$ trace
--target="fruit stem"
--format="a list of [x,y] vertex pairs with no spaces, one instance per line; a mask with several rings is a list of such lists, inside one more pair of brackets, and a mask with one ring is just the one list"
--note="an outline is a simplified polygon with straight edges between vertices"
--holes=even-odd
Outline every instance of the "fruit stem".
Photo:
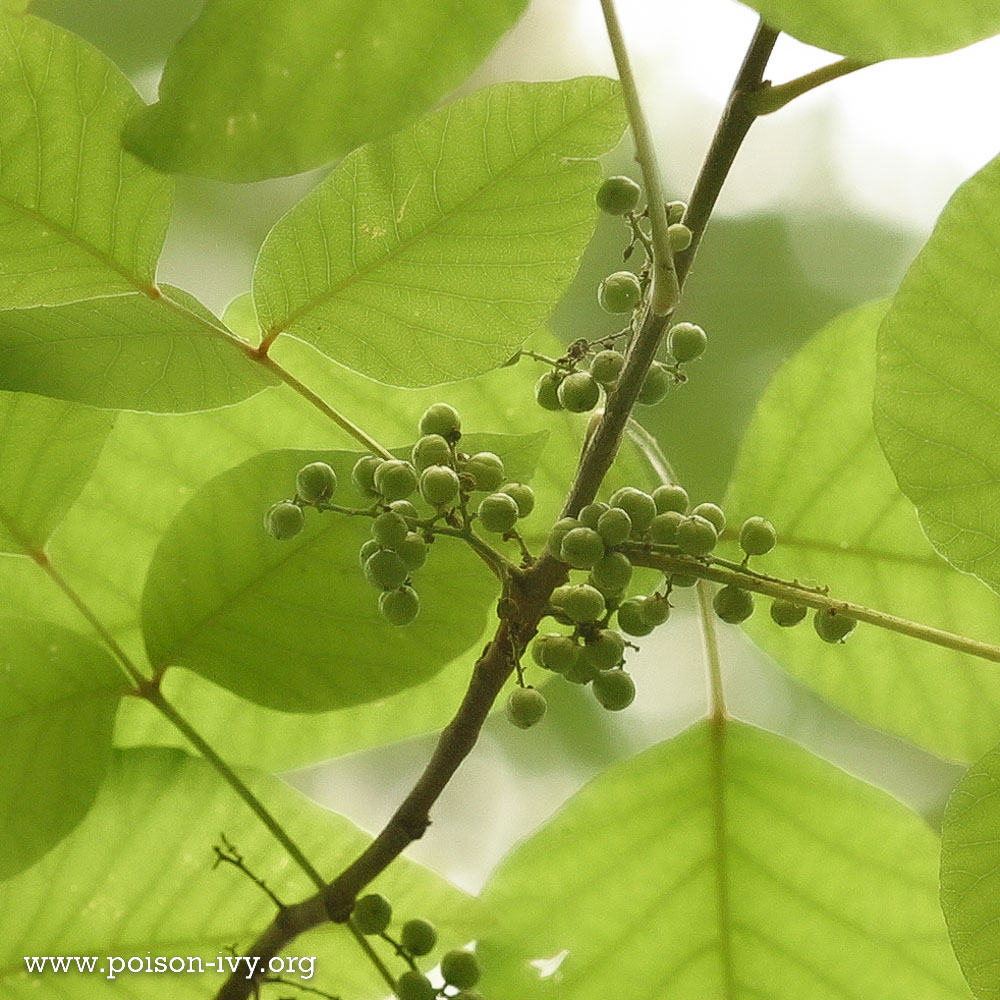
[[696,586],[704,643],[709,682],[709,719],[715,723],[723,723],[729,718],[726,708],[722,675],[722,662],[712,603],[712,597],[704,580],[699,580]]
[[354,925],[353,921],[347,920],[346,925],[367,958],[371,961],[394,995],[396,988],[396,981],[387,967],[375,951],[363,933]]

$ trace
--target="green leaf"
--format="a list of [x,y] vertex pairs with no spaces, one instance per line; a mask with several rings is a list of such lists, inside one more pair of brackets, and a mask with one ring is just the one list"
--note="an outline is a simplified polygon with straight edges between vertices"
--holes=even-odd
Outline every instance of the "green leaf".
[[943,820],[941,867],[941,902],[955,953],[974,994],[981,1000],[997,1000],[1000,996],[1000,842],[996,834],[1000,824],[1000,748],[994,748],[970,768],[953,793]]
[[182,412],[212,408],[237,402],[277,382],[275,378],[251,362],[224,325],[185,292],[167,286],[157,298],[136,294],[88,300],[50,308],[23,309],[0,312],[0,388],[37,393],[100,407],[158,412]]
[[4,428],[0,441],[0,552],[20,554],[42,549],[50,534],[72,505],[94,469],[114,422],[111,414],[23,393],[0,393],[0,427]]
[[290,174],[322,165],[367,141],[387,135],[428,109],[465,78],[522,13],[527,0],[472,0],[458,4],[430,4],[423,0],[269,0],[211,0],[168,58],[160,85],[159,102],[135,114],[125,130],[126,146],[160,169],[239,183]]
[[603,78],[582,78],[554,83],[504,84],[487,88],[422,119],[410,129],[355,151],[274,227],[262,247],[254,277],[254,299],[259,321],[269,339],[284,331],[313,344],[337,362],[380,381],[413,388],[464,379],[502,364],[546,319],[574,276],[580,255],[592,235],[597,213],[593,195],[603,172],[593,158],[618,143],[625,125],[617,83]]
[[[103,1000],[126,996],[133,1000],[203,1000],[219,990],[225,975],[209,966],[204,973],[121,973],[109,980],[106,956],[141,957],[196,956],[215,963],[235,945],[246,950],[274,916],[274,904],[242,873],[227,864],[216,868],[213,847],[224,833],[268,886],[289,903],[314,891],[271,836],[207,764],[177,751],[136,750],[117,753],[94,807],[74,835],[30,869],[0,887],[0,991],[6,998],[39,994],[55,1000]],[[316,805],[269,776],[247,773],[243,777],[321,871],[334,875],[369,843],[369,838],[345,819]],[[402,858],[373,884],[391,900],[399,919],[431,913],[447,948],[474,937],[481,922],[475,902],[432,872]],[[326,925],[299,939],[288,950],[289,955],[316,957],[313,977],[302,984],[360,1000],[374,1000],[384,994],[384,984],[343,925]],[[24,955],[96,955],[105,972],[33,975],[25,972]]]
[[120,136],[127,116],[142,103],[118,69],[88,43],[48,22],[30,16],[0,15],[0,147],[5,151],[0,163],[0,306],[6,308],[62,303],[84,298],[151,288],[170,213],[173,183],[120,149]]
[[1000,428],[1000,406],[996,390],[1000,373],[1000,302],[995,293],[1000,274],[1000,162],[998,158],[959,188],[944,210],[931,236],[905,276],[879,332],[875,423],[881,444],[904,493],[915,503],[932,544],[958,569],[976,575],[1000,591],[1000,465],[996,444]]
[[1000,12],[994,4],[971,0],[949,0],[948,4],[933,0],[900,0],[889,5],[875,0],[746,0],[748,5],[759,12],[766,23],[807,43],[846,56],[870,62],[892,58],[936,55],[960,48],[1000,32]]
[[32,0],[0,0],[0,12],[24,14],[27,9]]
[[[920,529],[911,504],[901,495],[876,441],[870,418],[876,330],[886,308],[881,302],[845,314],[823,330],[778,371],[761,399],[744,439],[725,505],[732,524],[757,513],[768,517],[778,529],[777,549],[751,563],[770,574],[829,586],[833,595],[964,635],[995,641],[1000,601],[974,578],[958,574],[932,550]],[[994,664],[862,624],[844,645],[831,646],[818,640],[809,619],[797,628],[779,628],[770,620],[767,601],[759,597],[757,613],[747,623],[748,631],[784,668],[829,700],[863,721],[898,734],[942,756],[970,762],[1000,738],[1000,672]]]
[[[481,990],[493,1000],[550,996],[566,1000],[693,998],[851,1000],[879,997],[883,1000],[963,1000],[968,994],[950,949],[937,900],[937,840],[920,819],[895,800],[777,736],[740,724],[704,724],[606,771],[577,794],[545,827],[513,851],[492,875],[482,896],[498,919],[498,931],[479,940],[484,972]],[[556,972],[542,979],[531,961],[565,955]]]
[[101,647],[74,633],[43,622],[6,618],[0,620],[0,793],[0,825],[5,833],[0,842],[0,878],[7,878],[34,863],[81,822],[92,803],[111,760],[112,731],[119,700],[128,686],[113,660]]

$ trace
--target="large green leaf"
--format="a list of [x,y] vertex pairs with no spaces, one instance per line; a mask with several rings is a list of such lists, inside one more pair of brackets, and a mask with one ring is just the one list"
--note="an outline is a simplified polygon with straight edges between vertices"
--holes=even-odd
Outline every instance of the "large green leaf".
[[[481,988],[493,1000],[555,997],[566,1000],[691,998],[811,1000],[961,1000],[969,995],[951,952],[937,899],[937,841],[921,820],[896,801],[781,738],[747,726],[703,724],[603,773],[573,798],[556,817],[503,861],[483,891],[499,928],[479,941],[485,971]],[[542,978],[531,961],[565,956],[555,973]]]
[[[934,552],[921,532],[913,507],[900,492],[881,453],[871,423],[870,404],[874,378],[874,342],[885,304],[876,303],[846,314],[828,326],[778,371],[759,403],[743,443],[726,504],[733,523],[755,513],[769,517],[777,527],[780,542],[772,553],[754,562],[771,574],[826,584],[835,595],[937,627],[994,642],[1000,638],[997,627],[1000,601],[974,578],[958,573]],[[943,756],[969,762],[1000,738],[1000,666],[863,624],[846,644],[832,646],[818,640],[810,623],[788,630],[772,624],[764,600],[758,600],[758,612],[747,624],[750,632],[787,670],[834,703],[864,721],[899,734]]]
[[101,407],[158,412],[181,412],[211,408],[238,402],[278,381],[249,359],[223,325],[186,292],[167,287],[155,299],[139,293],[76,302],[50,308],[18,309],[0,312],[0,388],[32,392]]
[[77,497],[94,468],[113,425],[113,416],[107,413],[24,393],[0,393],[0,502],[0,552],[23,554],[31,549],[40,550]]
[[879,439],[904,493],[915,503],[932,544],[957,568],[976,575],[1000,591],[1000,453],[996,447],[1000,426],[1000,300],[995,293],[1000,276],[1000,158],[992,162],[958,189],[944,210],[933,233],[905,277],[879,332],[875,422]]
[[112,731],[118,703],[128,685],[108,653],[88,639],[48,623],[6,618],[0,620],[0,828],[0,879],[8,877],[34,863],[78,824],[90,807],[109,764],[112,751]]
[[[72,836],[33,867],[0,887],[0,991],[6,1000],[43,996],[52,1000],[96,1000],[127,997],[131,1000],[202,1000],[215,994],[225,977],[211,966],[203,973],[107,975],[108,957],[198,956],[214,963],[233,946],[246,949],[274,916],[273,904],[244,874],[227,865],[214,870],[213,849],[223,832],[246,859],[247,865],[283,899],[292,903],[313,889],[257,819],[205,763],[173,750],[135,750],[118,753],[91,813]],[[249,773],[243,776],[321,872],[332,877],[368,843],[370,839],[345,819],[311,803],[273,778]],[[441,931],[444,948],[465,942],[479,930],[476,903],[436,875],[402,859],[374,884],[392,901],[399,918],[430,914]],[[345,927],[330,924],[294,942],[287,954],[316,957],[314,976],[302,984],[359,1000],[378,1000],[386,988]],[[99,974],[27,974],[24,956],[98,956]],[[400,972],[390,950],[375,942],[385,961]]]
[[120,134],[127,116],[142,103],[130,85],[106,58],[80,38],[35,17],[0,15],[0,147],[4,152],[0,162],[0,305],[4,308],[61,303],[87,297],[135,291],[153,285],[156,263],[170,217],[172,182],[120,149]]
[[953,793],[944,817],[942,833],[941,884],[941,902],[955,952],[972,989],[979,1000],[998,1000],[1000,996],[1000,836],[1000,748],[994,748],[971,767]]
[[1000,32],[1000,11],[995,4],[981,0],[950,0],[946,4],[935,0],[894,0],[889,4],[876,0],[743,0],[758,12],[768,24],[809,44],[861,60],[874,61],[890,58],[925,56],[952,51]]
[[425,386],[468,378],[503,363],[545,320],[570,283],[596,220],[594,193],[602,171],[593,158],[617,144],[626,125],[616,82],[602,78],[582,78],[554,83],[496,85],[457,101],[391,138],[356,150],[274,227],[262,247],[254,277],[254,299],[261,327],[272,336],[284,331],[313,344],[335,360],[370,377],[400,386]]
[[125,134],[127,146],[160,169],[240,182],[295,173],[321,165],[368,141],[391,133],[432,106],[468,74],[523,11],[527,0],[471,0],[461,3],[428,3],[422,0],[292,0],[211,0],[169,56],[161,81],[159,102],[132,117]]

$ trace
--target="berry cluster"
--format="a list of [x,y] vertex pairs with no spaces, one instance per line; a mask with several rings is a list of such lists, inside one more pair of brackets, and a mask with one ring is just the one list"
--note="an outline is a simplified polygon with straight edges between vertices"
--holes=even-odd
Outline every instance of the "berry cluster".
[[356,930],[367,936],[378,936],[393,947],[396,955],[404,960],[409,967],[396,979],[395,994],[398,1000],[435,1000],[442,997],[451,1000],[484,1000],[483,995],[474,988],[481,975],[478,959],[474,952],[466,949],[454,949],[447,952],[440,958],[440,971],[445,984],[442,988],[435,987],[430,980],[417,966],[416,959],[431,954],[437,943],[437,932],[433,924],[423,919],[412,919],[403,923],[397,939],[388,932],[392,919],[391,903],[381,894],[373,893],[361,897],[356,901],[351,918]]

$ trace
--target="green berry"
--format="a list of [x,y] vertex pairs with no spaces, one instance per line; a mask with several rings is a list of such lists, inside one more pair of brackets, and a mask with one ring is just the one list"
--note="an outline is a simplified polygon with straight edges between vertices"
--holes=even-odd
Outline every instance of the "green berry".
[[452,458],[451,449],[447,441],[443,436],[436,434],[430,434],[422,437],[415,443],[411,451],[411,461],[415,468],[420,472],[432,465],[450,465]]
[[657,544],[673,545],[677,543],[678,529],[685,516],[677,511],[667,511],[656,516],[650,524],[650,536],[652,541]]
[[417,918],[410,920],[403,924],[400,935],[400,943],[412,956],[421,956],[429,954],[435,947],[437,940],[437,934],[435,926],[427,920]]
[[579,647],[573,638],[559,634],[549,634],[537,637],[532,648],[533,655],[539,666],[557,673],[564,673],[574,665],[579,654]]
[[357,928],[365,935],[373,935],[382,933],[390,923],[392,912],[391,904],[385,897],[376,893],[361,896],[355,903],[352,913],[352,918]]
[[653,595],[645,598],[640,608],[640,613],[646,624],[655,627],[667,621],[671,612],[671,607],[667,599],[658,595]]
[[408,970],[401,975],[397,981],[395,991],[398,1000],[435,1000],[438,991],[434,987],[426,976],[416,970]]
[[616,381],[624,366],[625,359],[623,354],[616,350],[609,349],[601,351],[595,355],[591,362],[590,373],[593,378],[602,385],[608,385]]
[[598,521],[597,529],[607,546],[614,546],[622,544],[629,538],[633,527],[631,518],[625,510],[620,507],[610,507],[606,512],[602,514]]
[[713,598],[713,608],[720,619],[731,624],[738,624],[744,621],[752,615],[754,608],[753,596],[747,591],[732,585],[728,585],[719,590]]
[[668,225],[667,235],[672,249],[675,253],[686,251],[691,245],[693,240],[692,231],[685,225],[679,222]]
[[596,669],[600,670],[609,669],[621,663],[624,655],[625,647],[625,641],[619,633],[610,629],[600,629],[587,638],[584,647],[584,653]]
[[676,542],[681,551],[691,556],[705,556],[713,550],[718,541],[718,534],[712,522],[697,514],[693,514],[684,518],[678,526]]
[[562,540],[559,556],[562,561],[577,569],[589,569],[604,557],[605,551],[604,543],[600,535],[593,529],[581,526],[573,529],[566,533]]
[[512,530],[515,525],[519,515],[518,507],[513,498],[504,493],[493,493],[483,499],[478,507],[478,517],[484,529],[491,532],[502,534]]
[[403,585],[397,589],[384,591],[379,598],[379,610],[382,615],[390,624],[400,627],[408,625],[418,616],[420,608],[420,600],[415,590],[411,586]]
[[505,478],[505,471],[503,461],[495,454],[491,452],[482,452],[472,455],[461,470],[471,476],[475,482],[475,489],[482,492],[492,493],[498,490]]
[[692,514],[703,518],[711,522],[715,528],[718,535],[722,534],[726,526],[726,518],[722,509],[717,505],[713,503],[702,503],[693,508]]
[[288,501],[282,501],[271,506],[264,516],[264,526],[267,533],[277,540],[288,540],[296,536],[302,529],[304,525],[304,515],[302,510],[298,505]]
[[623,487],[615,492],[610,499],[611,506],[623,509],[628,514],[632,524],[632,536],[639,536],[647,530],[656,514],[655,503],[650,495],[634,487]]
[[535,384],[535,398],[539,405],[544,409],[551,411],[558,411],[563,408],[558,395],[558,390],[563,378],[562,375],[553,370],[543,373]]
[[358,459],[353,467],[351,476],[353,484],[363,496],[374,496],[377,491],[375,485],[375,472],[385,460],[374,456],[369,455]]
[[625,709],[633,702],[635,695],[635,685],[630,675],[619,669],[601,670],[594,678],[592,684],[592,690],[596,699],[607,711],[619,711]]
[[330,498],[336,489],[337,483],[336,472],[325,462],[313,462],[301,468],[296,475],[296,489],[300,498],[307,502],[319,502]]
[[450,441],[457,439],[461,432],[461,419],[459,413],[451,405],[444,403],[431,404],[419,420],[419,432],[422,436],[433,435],[439,435]]
[[416,471],[412,465],[407,461],[393,459],[385,461],[375,470],[374,483],[376,491],[387,501],[392,501],[406,498],[416,491],[418,482]]
[[628,558],[622,552],[612,552],[605,555],[592,566],[591,575],[594,585],[602,591],[616,592],[625,589],[630,581],[632,574],[632,566]]
[[610,509],[608,504],[599,501],[587,505],[579,511],[578,519],[583,526],[597,530],[599,519],[603,513]]
[[692,575],[673,573],[669,578],[670,585],[674,588],[690,588],[695,586],[698,581],[698,577]]
[[417,519],[419,516],[417,509],[409,500],[402,499],[391,502],[389,505],[389,509],[408,519]]
[[605,614],[606,608],[604,597],[597,589],[587,584],[576,585],[557,588],[553,593],[552,600],[568,618],[579,624],[596,621]]
[[707,345],[707,336],[703,328],[695,324],[685,322],[674,325],[671,329],[668,336],[668,349],[677,362],[682,363],[693,361],[704,353]]
[[386,511],[375,518],[372,525],[372,537],[381,546],[389,548],[396,548],[406,537],[409,532],[407,521],[403,516],[393,511]]
[[[446,983],[459,989],[469,989],[477,983],[481,973],[478,960],[473,952],[463,949],[456,949],[446,953],[442,958],[440,964],[440,971]],[[544,699],[542,699],[542,714],[544,714]],[[533,691],[533,689],[520,689],[524,691]],[[533,692],[540,697],[539,692]]]
[[620,271],[607,276],[600,284],[598,290],[598,302],[604,310],[612,314],[620,314],[632,312],[639,303],[642,296],[641,287],[637,276],[629,271]]
[[500,488],[499,492],[510,496],[515,502],[518,508],[518,519],[527,517],[533,511],[535,503],[534,493],[531,487],[525,484],[517,483],[507,483]]
[[409,571],[404,561],[394,552],[384,549],[380,549],[367,559],[364,565],[365,576],[369,583],[377,589],[386,590],[393,590],[401,586],[409,575]]
[[666,367],[660,363],[654,361],[647,372],[636,398],[637,402],[643,405],[655,405],[659,403],[665,398],[672,383],[672,377]]
[[597,668],[589,657],[584,654],[586,650],[580,649],[578,657],[572,666],[562,674],[563,678],[570,683],[581,685],[585,685],[591,682],[597,674]]
[[596,406],[600,398],[600,386],[588,372],[575,372],[568,375],[563,379],[558,388],[558,398],[562,407],[570,412],[581,413],[590,411]]
[[[505,705],[505,713],[509,721],[519,728],[524,729],[530,728],[539,722],[545,714],[547,706],[544,696],[533,687],[516,687],[509,696]],[[468,985],[473,985],[478,978],[476,975]],[[442,974],[446,975],[444,971],[444,959],[442,959]],[[449,980],[453,985],[463,985]]]
[[580,526],[579,519],[568,517],[558,520],[551,530],[547,542],[547,546],[550,552],[558,558],[559,556],[562,540],[569,531]]
[[427,467],[421,474],[419,484],[421,494],[428,504],[439,507],[448,504],[458,496],[460,485],[458,474],[448,466],[436,465]]
[[808,607],[776,598],[772,603],[770,610],[770,616],[775,623],[783,627],[792,627],[800,623],[807,616]]
[[834,610],[821,608],[816,610],[814,617],[814,627],[820,638],[829,643],[841,643],[856,627],[857,621]]
[[403,540],[393,547],[395,551],[405,564],[409,572],[414,572],[422,567],[426,561],[427,555],[427,545],[424,539],[419,533],[411,531],[407,533]]
[[666,209],[668,224],[675,224],[682,221],[687,210],[687,205],[682,201],[676,201],[667,202]]
[[647,635],[653,630],[653,626],[646,622],[642,614],[642,608],[646,598],[634,597],[628,599],[621,604],[617,610],[617,622],[619,629],[629,635],[636,637],[642,637]]
[[359,553],[359,561],[362,569],[366,562],[375,552],[379,551],[381,547],[375,539],[369,539],[362,544]]
[[596,196],[596,202],[599,208],[604,212],[611,215],[622,216],[634,210],[638,202],[641,190],[638,184],[629,177],[619,175],[607,178],[598,189]]
[[777,541],[776,531],[771,522],[761,516],[754,516],[745,520],[741,527],[739,537],[740,546],[748,556],[765,554],[773,549]]
[[688,511],[689,500],[687,492],[680,485],[666,484],[656,488],[652,494],[657,513],[677,512],[684,514]]

